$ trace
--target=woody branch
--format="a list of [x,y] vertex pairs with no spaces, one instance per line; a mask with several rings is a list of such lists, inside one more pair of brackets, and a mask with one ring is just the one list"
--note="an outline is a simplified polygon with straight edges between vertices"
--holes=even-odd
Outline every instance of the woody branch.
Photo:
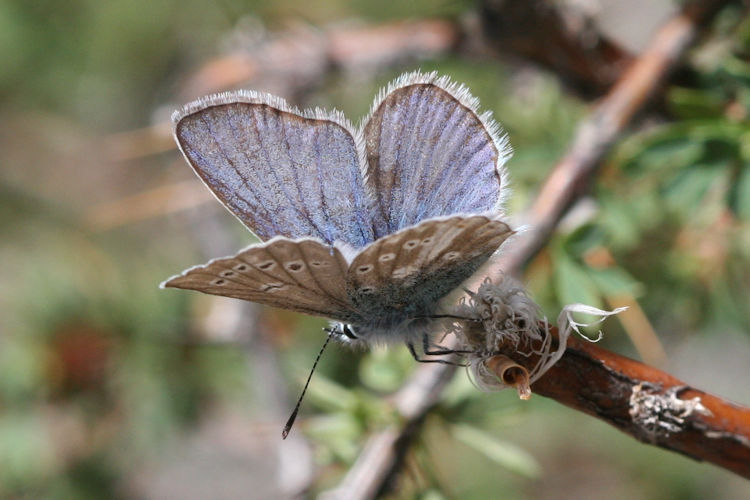
[[[684,454],[697,460],[707,461],[750,479],[750,410],[694,388],[667,373],[601,348],[588,342],[572,337],[568,339],[566,353],[547,373],[531,386],[533,392],[600,419],[641,441]],[[538,360],[537,356],[522,356],[509,349],[504,355],[530,370]],[[495,366],[490,359],[488,366]]]

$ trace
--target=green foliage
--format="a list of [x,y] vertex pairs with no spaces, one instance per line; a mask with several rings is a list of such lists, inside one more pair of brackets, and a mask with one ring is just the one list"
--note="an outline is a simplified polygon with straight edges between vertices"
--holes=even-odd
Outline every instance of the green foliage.
[[541,468],[537,461],[527,452],[514,444],[502,441],[482,430],[466,425],[457,424],[451,428],[456,439],[475,449],[499,465],[518,474],[531,478],[535,478],[541,475]]
[[[605,308],[608,297],[627,296],[639,299],[646,312],[660,324],[672,324],[668,330],[699,330],[715,323],[748,332],[750,316],[742,304],[750,292],[748,281],[748,253],[744,249],[750,230],[748,215],[750,164],[748,149],[750,142],[750,89],[747,36],[749,23],[721,19],[716,39],[693,53],[689,85],[684,82],[667,89],[664,100],[669,115],[623,139],[611,156],[596,190],[597,211],[573,230],[557,236],[546,252],[545,266],[532,267],[532,281],[546,309],[558,309],[563,303],[580,302]],[[609,255],[607,263],[595,262],[601,253]],[[552,282],[554,294],[546,287]]]

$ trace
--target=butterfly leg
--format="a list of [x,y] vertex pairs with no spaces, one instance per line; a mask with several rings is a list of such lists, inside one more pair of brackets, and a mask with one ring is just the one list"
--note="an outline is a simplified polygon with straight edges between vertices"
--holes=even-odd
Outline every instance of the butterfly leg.
[[430,345],[429,336],[426,334],[422,336],[422,343],[423,353],[427,355],[431,355],[470,354],[475,351],[465,350],[447,349],[440,346]]
[[476,318],[472,318],[455,315],[449,314],[438,314],[434,315],[418,317],[415,319],[437,319],[446,318],[455,319],[474,322],[480,322],[483,320]]
[[[422,342],[423,354],[430,355],[471,354],[475,351],[465,350],[446,349],[440,346],[434,345],[430,345],[429,336],[425,334],[422,337]],[[471,318],[448,314],[437,314],[439,315],[421,316],[414,319],[440,319],[447,318],[473,322],[481,322],[481,319]]]
[[452,361],[440,359],[428,359],[420,358],[417,353],[415,349],[414,344],[408,341],[407,346],[415,361],[423,363],[439,363],[448,365],[465,367],[467,365],[460,363],[456,363]]

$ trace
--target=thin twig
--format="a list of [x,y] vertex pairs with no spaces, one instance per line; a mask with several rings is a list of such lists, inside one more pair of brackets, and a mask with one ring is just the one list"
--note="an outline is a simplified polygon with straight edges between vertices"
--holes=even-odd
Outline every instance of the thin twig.
[[[625,73],[615,86],[580,126],[568,152],[551,173],[524,222],[533,228],[515,241],[513,250],[504,254],[497,264],[497,270],[515,274],[548,240],[567,207],[579,197],[599,166],[600,161],[611,145],[648,99],[660,86],[665,77],[676,65],[703,25],[708,22],[719,8],[727,2],[718,0],[705,0],[690,3],[660,29],[647,49]],[[435,401],[437,384],[423,385],[424,372],[433,372],[432,379],[444,385],[442,374],[449,373],[450,367],[436,364],[421,366],[416,376],[408,381],[402,390],[412,392],[414,404],[425,410],[410,417],[405,416],[398,427],[392,426],[370,437],[365,447],[368,452],[361,455],[331,498],[364,499],[373,498],[376,493],[382,490],[398,465],[397,457],[404,453],[397,448],[404,442],[402,438],[413,434],[430,405],[418,403]],[[538,384],[550,377],[543,377]]]
[[[443,390],[453,376],[456,367],[451,365],[423,364],[392,400],[395,409],[403,420],[402,426],[392,426],[375,434],[367,441],[357,461],[349,470],[344,480],[337,489],[326,492],[321,498],[326,500],[345,499],[352,500],[374,498],[398,469],[413,437],[417,434],[422,419],[437,402]],[[440,366],[439,371],[431,368],[435,366]]]

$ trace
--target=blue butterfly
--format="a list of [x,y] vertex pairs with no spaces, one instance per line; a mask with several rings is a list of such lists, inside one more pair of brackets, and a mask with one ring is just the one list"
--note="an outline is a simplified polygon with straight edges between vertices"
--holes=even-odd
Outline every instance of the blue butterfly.
[[224,93],[194,101],[173,115],[175,137],[183,154],[202,181],[229,210],[263,241],[230,256],[191,268],[161,285],[242,299],[336,320],[333,330],[342,340],[363,342],[405,340],[416,358],[413,343],[425,329],[419,327],[439,312],[438,302],[478,270],[512,233],[511,227],[499,220],[507,182],[503,166],[511,150],[490,114],[478,114],[478,103],[465,88],[435,74],[406,73],[379,94],[362,126],[354,127],[340,112],[300,111],[275,96],[245,91]]

